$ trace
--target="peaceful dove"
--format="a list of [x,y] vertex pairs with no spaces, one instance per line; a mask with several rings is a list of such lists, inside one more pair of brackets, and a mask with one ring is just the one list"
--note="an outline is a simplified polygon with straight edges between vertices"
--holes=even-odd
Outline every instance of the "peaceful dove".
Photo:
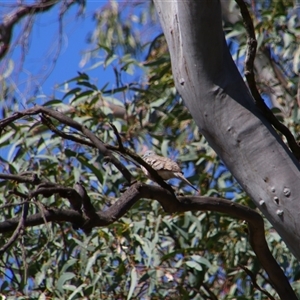
[[[197,191],[199,192],[200,191],[196,188],[184,177],[180,167],[179,166],[176,162],[167,157],[164,157],[157,155],[152,151],[146,151],[144,155],[142,157],[146,163],[150,165],[162,178],[162,179],[167,180],[173,178],[178,178],[182,180],[187,184]],[[146,175],[148,177],[151,179],[151,177],[148,171],[142,166],[141,167],[143,171]]]

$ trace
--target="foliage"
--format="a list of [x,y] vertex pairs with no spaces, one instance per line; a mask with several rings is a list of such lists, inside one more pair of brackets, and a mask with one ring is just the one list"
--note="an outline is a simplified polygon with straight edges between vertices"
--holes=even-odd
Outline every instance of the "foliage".
[[[136,204],[121,220],[107,227],[96,228],[88,235],[66,223],[50,223],[25,229],[21,236],[1,258],[0,293],[21,299],[149,299],[266,299],[266,295],[253,286],[252,280],[241,266],[245,266],[256,279],[256,283],[271,294],[275,294],[249,245],[245,225],[227,216],[211,212],[192,212],[170,215],[166,214],[158,203],[145,199]],[[97,26],[89,41],[96,46],[83,59],[91,68],[114,69],[115,85],[102,79],[99,87],[85,74],[79,74],[61,85],[62,96],[42,104],[63,112],[90,129],[103,141],[112,145],[117,145],[115,134],[108,123],[113,123],[119,131],[124,145],[138,153],[148,148],[153,148],[159,153],[180,160],[185,173],[193,184],[200,187],[202,195],[225,196],[244,205],[253,206],[199,132],[173,85],[169,55],[163,36],[159,31],[142,38],[141,30],[143,24],[155,24],[155,18],[147,13],[154,7],[141,6],[121,8],[116,1],[97,12]],[[4,155],[0,158],[1,173],[18,174],[29,171],[37,174],[40,178],[72,187],[79,179],[83,182],[97,210],[104,210],[118,200],[124,180],[121,174],[100,155],[95,149],[63,139],[52,133],[36,117],[27,117],[22,121],[10,126],[1,134],[0,143]],[[22,209],[22,194],[30,193],[33,185],[1,180],[0,187],[2,196],[1,221],[20,216]],[[279,237],[266,221],[267,240],[275,256],[299,293],[299,267]],[[29,213],[42,212],[44,207],[67,208],[69,203],[57,196],[35,198],[29,205]],[[272,13],[277,22],[288,14],[278,3],[277,14],[269,8],[256,26],[271,29]],[[139,169],[129,160],[126,164],[137,180],[145,180]],[[183,193],[192,193],[191,189],[175,179],[172,183]],[[278,55],[283,55],[287,49],[269,42],[268,46]],[[67,126],[55,123],[59,130],[75,136],[79,135]],[[5,244],[12,234],[8,232],[0,237],[0,244]],[[13,113],[14,107],[3,109],[3,117]],[[237,33],[235,37],[242,48],[244,42]],[[139,80],[132,80],[131,74],[138,74]],[[135,15],[128,20],[128,10]],[[137,27],[132,24],[132,19],[137,20]],[[289,64],[291,52],[286,58]],[[266,22],[270,22],[269,27],[264,26]]]

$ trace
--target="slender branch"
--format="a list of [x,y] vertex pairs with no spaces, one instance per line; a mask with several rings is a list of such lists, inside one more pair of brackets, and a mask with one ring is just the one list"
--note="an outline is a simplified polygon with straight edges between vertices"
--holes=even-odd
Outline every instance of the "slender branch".
[[0,173],[0,179],[4,179],[11,180],[22,183],[30,183],[36,185],[41,183],[41,181],[35,173],[31,173],[30,176],[26,173],[27,174],[19,174],[17,175]]
[[77,130],[84,134],[94,145],[103,155],[108,157],[110,162],[114,164],[117,169],[122,173],[126,180],[130,183],[132,176],[125,166],[117,159],[101,140],[97,137],[89,130],[83,125],[75,121],[71,118],[59,112],[46,107],[41,106],[37,105],[32,108],[14,113],[13,115],[0,121],[0,131],[6,126],[18,119],[23,118],[21,117],[40,114],[45,114],[52,117],[60,122]]
[[118,143],[118,145],[120,152],[124,153],[125,151],[122,141],[122,140],[119,134],[117,129],[114,124],[110,123],[110,125],[112,128],[114,132],[114,133],[116,136]]
[[77,182],[74,187],[74,188],[80,196],[82,200],[82,203],[83,211],[89,219],[94,218],[96,214],[96,211],[93,205],[92,204],[91,200],[86,191],[86,190],[82,184]]
[[259,290],[269,298],[267,299],[274,300],[276,299],[268,292],[264,289],[259,286],[256,280],[256,277],[254,273],[245,266],[244,266],[240,264],[239,263],[240,268],[242,268],[251,279],[253,286]]
[[30,203],[30,201],[21,201],[23,202],[11,203],[10,203],[0,206],[0,210],[11,207],[15,206],[19,206],[23,205],[27,203]]
[[[93,143],[85,139],[80,138],[70,134],[68,134],[62,131],[57,129],[53,123],[51,119],[44,114],[41,114],[41,121],[44,125],[48,127],[48,129],[52,131],[52,132],[65,139],[68,140],[75,142],[79,144],[85,145],[93,148],[97,148]],[[119,148],[115,146],[103,143],[108,150],[112,150],[113,151],[118,152]]]
[[54,194],[58,193],[61,197],[66,198],[70,197],[72,194],[72,196],[76,196],[74,189],[57,185],[49,187],[39,187],[35,190],[30,193],[28,197],[31,199],[39,195],[43,195],[45,197],[50,197]]
[[0,256],[15,242],[21,233],[24,227],[25,222],[28,212],[29,204],[28,202],[24,204],[21,217],[20,218],[17,227],[16,227],[14,232],[10,238],[5,245],[0,248]]
[[94,144],[93,143],[89,141],[66,133],[57,129],[53,123],[50,118],[46,117],[48,116],[44,114],[41,114],[41,122],[51,130],[52,132],[65,139],[68,140],[91,147],[96,148]]
[[279,121],[265,103],[258,90],[255,79],[254,68],[254,60],[256,55],[257,43],[253,23],[249,12],[244,0],[235,0],[239,6],[243,19],[247,34],[247,49],[245,61],[245,75],[248,85],[253,97],[256,104],[271,124],[280,132],[286,137],[288,144],[292,152],[299,161],[300,158],[300,148],[295,139],[293,135],[287,127]]
[[202,282],[201,285],[201,287],[206,291],[204,292],[208,293],[211,300],[218,300],[217,296],[211,291],[209,287],[206,283]]

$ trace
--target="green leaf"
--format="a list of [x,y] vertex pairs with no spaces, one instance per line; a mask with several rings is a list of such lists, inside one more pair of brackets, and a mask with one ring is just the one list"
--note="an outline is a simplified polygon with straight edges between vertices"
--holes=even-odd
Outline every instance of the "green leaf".
[[91,82],[85,81],[79,81],[78,84],[79,85],[85,86],[90,88],[95,91],[99,90],[98,89],[96,85],[95,87],[95,85],[90,83]]
[[97,250],[88,260],[88,262],[85,269],[85,273],[86,277],[91,268],[94,264],[97,259],[99,254]]
[[201,265],[202,264],[197,263],[199,262],[193,261],[186,261],[185,264],[189,267],[195,269],[199,271],[202,271],[203,269]]
[[88,161],[88,159],[81,154],[79,153],[77,153],[69,149],[65,149],[65,153],[67,157],[74,157],[84,166],[91,170],[95,176],[96,176],[100,183],[103,183],[103,176],[101,172]]
[[53,100],[48,101],[43,104],[44,107],[50,106],[48,107],[55,106],[63,103],[62,102],[62,101],[57,99],[53,99]]
[[88,285],[84,283],[82,284],[76,288],[73,292],[69,297],[68,300],[77,299],[81,296],[84,289],[84,288]]
[[63,100],[67,98],[67,97],[71,95],[75,95],[82,90],[80,89],[82,88],[77,87],[72,89],[63,96]]
[[126,300],[131,299],[131,298],[134,292],[135,288],[137,284],[137,273],[135,268],[133,267],[131,271],[130,277],[131,275],[130,287],[129,292],[127,298],[128,299]]
[[13,130],[9,130],[11,131],[7,131],[6,133],[3,134],[3,132],[0,137],[0,146],[2,146],[9,143],[10,141],[11,143],[11,137],[15,135],[15,132]]
[[58,290],[62,293],[63,293],[63,288],[64,290],[63,285],[69,280],[70,280],[75,277],[75,274],[71,272],[66,272],[62,274],[59,278],[57,282],[57,286],[56,284]]
[[150,107],[155,108],[161,108],[163,104],[164,104],[166,103],[168,99],[166,98],[163,98],[159,99],[155,101],[150,103]]
[[211,263],[204,257],[197,255],[193,255],[192,254],[191,259],[201,264],[205,265],[209,268],[211,267]]

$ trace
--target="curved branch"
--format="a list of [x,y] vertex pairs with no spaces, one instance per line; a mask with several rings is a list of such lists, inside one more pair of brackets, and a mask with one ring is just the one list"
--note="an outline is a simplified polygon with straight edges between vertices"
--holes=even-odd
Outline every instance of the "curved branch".
[[[239,220],[244,220],[248,223],[249,233],[249,241],[256,255],[262,266],[266,271],[272,284],[282,299],[297,299],[286,277],[269,250],[264,233],[264,223],[262,217],[254,210],[228,200],[210,197],[195,196],[175,197],[174,194],[167,190],[157,186],[150,186],[145,184],[137,183],[129,188],[119,199],[119,200],[105,211],[99,211],[91,218],[87,220],[78,212],[74,210],[65,210],[53,208],[44,209],[43,215],[40,213],[27,217],[24,226],[28,227],[43,224],[45,218],[47,222],[70,222],[77,225],[86,230],[90,228],[109,225],[120,219],[140,198],[145,198],[159,201],[166,212],[170,213],[192,211],[207,211],[209,210],[227,214]],[[0,223],[0,233],[10,232],[18,226],[19,218],[13,218]]]
[[26,218],[28,213],[29,203],[27,202],[25,202],[23,208],[21,217],[19,219],[18,224],[13,234],[5,245],[0,248],[0,255],[2,255],[15,241],[18,238],[22,231],[24,227]]
[[23,173],[16,175],[12,174],[8,174],[0,173],[0,179],[12,180],[17,182],[24,183],[28,183],[36,185],[41,183],[42,182],[35,173],[29,172],[25,172],[27,173]]
[[268,291],[264,289],[259,286],[256,280],[256,275],[245,266],[244,266],[240,264],[239,265],[245,272],[250,278],[252,282],[252,285],[259,290],[268,297],[268,299],[272,300],[276,300],[275,299]]
[[83,125],[75,121],[71,118],[59,112],[46,107],[41,106],[37,105],[32,108],[22,111],[14,113],[13,115],[0,121],[0,131],[6,126],[10,124],[16,120],[26,116],[41,114],[44,114],[50,116],[58,121],[79,131],[84,134],[103,155],[109,158],[109,161],[114,164],[117,169],[122,173],[126,180],[130,183],[132,176],[125,166],[119,161],[99,138]]

